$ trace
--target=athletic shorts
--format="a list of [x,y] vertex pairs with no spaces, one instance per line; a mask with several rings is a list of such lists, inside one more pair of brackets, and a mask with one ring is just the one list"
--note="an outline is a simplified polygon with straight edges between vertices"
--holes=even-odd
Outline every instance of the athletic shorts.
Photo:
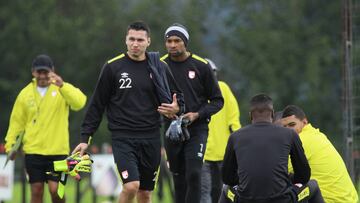
[[58,160],[62,160],[66,159],[67,155],[47,155],[29,154],[25,154],[25,168],[29,178],[29,183],[42,182],[46,182],[49,180],[58,182],[60,179],[60,174],[56,175],[51,175],[45,173],[47,172],[51,172],[53,169],[53,162]]
[[208,134],[208,129],[200,129],[194,128],[189,131],[190,135],[190,139],[186,141],[182,142],[173,142],[167,139],[165,141],[165,145],[167,156],[169,162],[170,170],[175,173],[185,174],[185,166],[186,160],[197,160],[203,162],[206,147],[206,143]]
[[241,198],[241,197],[237,191],[236,186],[232,187],[224,184],[222,190],[220,198],[218,202],[219,203],[293,203],[298,202],[296,198],[296,195],[293,190],[292,186],[287,189],[286,192],[278,197],[260,200],[246,199]]
[[123,183],[135,181],[140,181],[140,189],[152,191],[154,188],[157,178],[161,157],[161,147],[160,136],[157,138],[151,138],[147,139],[143,138],[139,139],[127,138],[112,139],[112,144],[114,159],[121,179]]

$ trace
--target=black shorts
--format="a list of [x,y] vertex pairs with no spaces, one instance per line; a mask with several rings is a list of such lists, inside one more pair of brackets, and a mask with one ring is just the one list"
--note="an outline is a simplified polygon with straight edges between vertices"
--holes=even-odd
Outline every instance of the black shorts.
[[186,141],[182,142],[173,142],[167,139],[165,141],[165,145],[167,156],[169,162],[170,170],[175,173],[185,174],[185,168],[186,160],[196,160],[202,163],[205,155],[207,137],[208,133],[208,129],[200,129],[194,128],[196,129],[189,129],[190,139]]
[[232,187],[224,184],[222,190],[218,203],[293,203],[298,202],[296,199],[296,194],[294,200],[294,195],[292,189],[292,187],[289,187],[284,193],[284,194],[278,196],[278,197],[266,199],[261,199],[257,200],[251,199],[247,199],[241,198],[241,196],[238,192],[236,186]]
[[161,150],[160,134],[157,138],[142,139],[121,138],[112,140],[112,145],[114,157],[115,162],[121,179],[123,183],[134,181],[140,181],[140,190],[153,190],[156,182],[161,158]]
[[51,172],[53,169],[53,161],[62,160],[66,159],[67,155],[44,155],[30,154],[26,154],[25,157],[25,165],[26,171],[29,177],[29,183],[42,182],[47,182],[48,180],[57,181],[57,183],[60,179],[60,175],[50,175],[45,173],[47,172]]

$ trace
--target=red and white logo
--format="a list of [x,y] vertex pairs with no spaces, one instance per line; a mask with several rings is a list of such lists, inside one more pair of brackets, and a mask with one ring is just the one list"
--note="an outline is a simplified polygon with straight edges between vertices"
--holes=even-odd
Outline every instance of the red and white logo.
[[123,178],[123,179],[127,179],[128,177],[128,171],[126,170],[124,171],[122,171],[121,174]]
[[195,77],[195,71],[190,71],[188,72],[188,76],[190,79],[194,79]]

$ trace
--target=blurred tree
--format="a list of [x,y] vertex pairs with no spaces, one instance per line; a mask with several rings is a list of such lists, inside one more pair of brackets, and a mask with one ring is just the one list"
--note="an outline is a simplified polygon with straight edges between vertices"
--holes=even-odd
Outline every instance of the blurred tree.
[[341,126],[341,68],[340,64],[341,36],[341,2],[318,1],[314,2],[298,1],[294,2],[293,1],[232,1],[221,2],[213,1],[200,9],[207,13],[205,18],[199,14],[195,17],[200,16],[199,22],[203,25],[206,35],[203,39],[205,49],[209,55],[219,61],[219,67],[223,68],[223,77],[231,84],[240,102],[241,109],[243,113],[242,122],[247,123],[247,104],[250,97],[256,93],[263,92],[270,94],[275,101],[276,108],[280,109],[291,103],[302,106],[315,126],[322,128],[331,138],[340,141],[337,146],[342,145]]
[[[320,0],[316,1],[276,1],[230,0],[226,1],[208,0],[186,0],[176,1],[156,0],[134,1],[114,0],[101,1],[91,0],[48,0],[26,1],[0,1],[0,69],[0,94],[4,95],[0,101],[1,108],[0,121],[0,133],[3,138],[6,133],[10,113],[17,94],[31,79],[30,68],[32,60],[37,54],[47,53],[54,59],[57,71],[63,78],[81,88],[87,94],[89,101],[103,63],[125,50],[125,41],[126,27],[130,22],[141,19],[148,23],[152,32],[152,44],[149,50],[155,50],[165,54],[164,41],[164,30],[175,21],[183,24],[189,29],[190,35],[189,49],[201,56],[212,58],[221,69],[221,79],[229,82],[239,101],[242,114],[242,124],[248,124],[247,104],[250,97],[259,92],[264,92],[273,96],[277,110],[291,103],[302,106],[315,126],[319,127],[334,140],[341,141],[341,71],[340,67],[341,33],[341,2]],[[78,141],[80,125],[85,111],[78,113],[72,113],[70,127],[73,147]],[[94,138],[95,142],[109,141],[109,134],[106,128],[106,122],[102,122],[101,126]]]

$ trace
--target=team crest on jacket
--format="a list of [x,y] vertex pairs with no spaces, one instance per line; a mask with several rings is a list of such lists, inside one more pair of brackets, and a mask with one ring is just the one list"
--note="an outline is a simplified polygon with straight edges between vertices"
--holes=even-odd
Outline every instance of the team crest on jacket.
[[122,171],[121,174],[123,178],[123,179],[127,179],[128,177],[128,171],[126,170],[124,171]]
[[190,71],[188,72],[188,76],[190,79],[194,79],[195,77],[195,71]]

